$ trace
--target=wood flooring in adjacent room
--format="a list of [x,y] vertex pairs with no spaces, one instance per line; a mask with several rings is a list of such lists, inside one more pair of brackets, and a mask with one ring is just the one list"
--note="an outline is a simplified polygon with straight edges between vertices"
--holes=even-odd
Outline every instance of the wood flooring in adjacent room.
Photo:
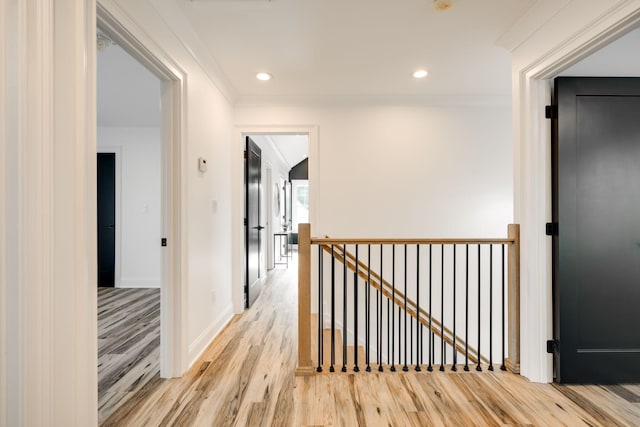
[[150,382],[157,381],[159,377],[160,315],[160,289],[98,288],[98,391],[99,423],[108,418],[111,414]]
[[562,386],[532,383],[520,376],[501,372],[466,373],[461,371],[450,372],[326,374],[309,377],[295,377],[297,332],[296,293],[297,273],[293,265],[287,270],[276,270],[269,274],[261,295],[251,309],[234,318],[183,378],[167,380],[154,379],[141,388],[102,424],[112,426],[433,426],[490,426],[513,425],[554,426],[625,426],[640,425],[640,404],[635,400],[640,390],[629,385],[617,390],[595,386]]

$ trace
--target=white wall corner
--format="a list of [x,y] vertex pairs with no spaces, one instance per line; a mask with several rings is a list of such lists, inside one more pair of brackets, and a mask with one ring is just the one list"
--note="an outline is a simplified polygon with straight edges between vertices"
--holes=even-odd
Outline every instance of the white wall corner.
[[189,346],[188,361],[189,359],[189,368],[194,364],[216,337],[225,327],[229,323],[233,317],[233,310],[230,305],[224,312],[219,315],[217,319],[196,338]]

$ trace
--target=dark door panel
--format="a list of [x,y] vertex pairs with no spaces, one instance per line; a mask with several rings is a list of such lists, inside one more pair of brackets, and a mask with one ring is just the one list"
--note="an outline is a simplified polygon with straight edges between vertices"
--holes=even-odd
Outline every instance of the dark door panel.
[[246,270],[245,295],[246,307],[251,306],[259,294],[261,286],[260,275],[260,259],[261,231],[264,227],[260,226],[260,197],[261,175],[261,149],[251,138],[247,137],[246,142],[245,177],[245,228]]
[[556,356],[556,375],[559,382],[583,383],[640,382],[640,335],[636,326],[640,324],[640,79],[620,78],[557,78],[555,84],[555,100],[558,105],[557,138],[555,142],[554,219],[559,225],[559,232],[554,241],[555,335],[560,348]]
[[97,153],[97,230],[98,234],[97,238],[98,272],[97,282],[99,287],[114,287],[115,265],[115,153]]

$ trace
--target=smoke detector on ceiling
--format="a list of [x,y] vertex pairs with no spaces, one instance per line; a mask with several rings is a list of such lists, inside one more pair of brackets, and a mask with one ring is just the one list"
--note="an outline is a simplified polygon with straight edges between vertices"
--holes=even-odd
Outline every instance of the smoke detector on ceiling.
[[440,11],[444,11],[449,9],[452,7],[455,0],[432,0],[433,7],[437,10]]

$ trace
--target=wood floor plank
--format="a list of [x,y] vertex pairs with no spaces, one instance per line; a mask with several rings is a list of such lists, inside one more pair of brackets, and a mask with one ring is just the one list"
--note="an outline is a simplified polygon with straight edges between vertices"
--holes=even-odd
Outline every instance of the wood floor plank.
[[144,387],[149,383],[155,384],[159,377],[160,315],[160,289],[98,288],[98,405],[99,409],[98,418],[102,424],[117,410],[135,397],[134,402],[141,396],[145,396],[149,389]]
[[[297,353],[296,270],[292,267],[287,270],[275,270],[267,277],[260,296],[249,310],[233,318],[196,363],[182,378],[163,380],[156,376],[143,386],[127,376],[127,381],[139,388],[128,393],[124,403],[102,424],[112,426],[343,426],[500,426],[504,425],[535,426],[640,426],[640,403],[636,402],[640,386],[630,385],[611,387],[534,384],[519,376],[503,372],[451,372],[449,367],[443,372],[398,372],[393,373],[385,364],[384,373],[368,372],[354,373],[351,365],[349,372],[301,377],[294,377]],[[104,368],[117,376],[116,355],[100,358]],[[340,371],[342,350],[340,336],[336,366]],[[325,341],[324,366],[328,372],[328,341]],[[113,311],[115,301],[108,292],[104,292]],[[365,364],[361,352],[358,361],[363,372]],[[113,400],[117,392],[113,391],[105,397]],[[105,328],[105,332],[116,327],[110,323]],[[110,342],[112,350],[118,347]]]

